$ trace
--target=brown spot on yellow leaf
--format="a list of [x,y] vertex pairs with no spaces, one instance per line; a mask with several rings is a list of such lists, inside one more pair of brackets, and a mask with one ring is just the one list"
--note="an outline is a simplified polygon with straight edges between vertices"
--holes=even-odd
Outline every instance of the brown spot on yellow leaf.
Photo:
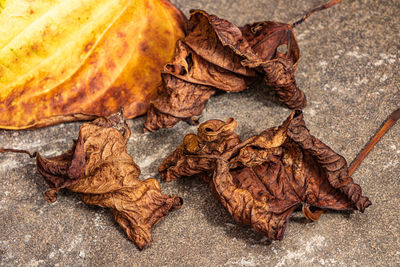
[[25,112],[29,113],[33,113],[31,112],[35,111],[35,104],[31,102],[27,102],[23,103],[23,105]]
[[31,50],[35,53],[37,53],[39,49],[40,45],[41,44],[35,43],[31,45]]
[[91,41],[85,46],[84,51],[87,52],[91,49],[93,45],[93,41]]
[[106,66],[108,70],[113,70],[116,66],[116,65],[112,59],[111,59],[108,61],[107,62]]
[[99,90],[103,87],[103,75],[100,71],[99,73],[96,73],[95,76],[92,77],[89,82],[89,91],[93,92],[94,93]]
[[146,52],[147,51],[149,47],[147,43],[146,42],[142,42],[140,45],[140,49],[142,52]]

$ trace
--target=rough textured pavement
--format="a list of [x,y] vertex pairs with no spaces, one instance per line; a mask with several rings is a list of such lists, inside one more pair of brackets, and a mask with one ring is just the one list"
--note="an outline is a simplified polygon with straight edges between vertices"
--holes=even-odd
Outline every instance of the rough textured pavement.
[[[84,205],[75,193],[62,192],[55,204],[48,204],[41,195],[48,187],[35,169],[34,161],[23,155],[0,154],[0,266],[82,266],[105,265],[134,266],[175,266],[179,265],[208,266],[357,266],[400,266],[400,123],[395,125],[372,151],[353,176],[373,203],[364,214],[358,212],[350,213],[329,212],[313,223],[306,220],[300,212],[295,212],[289,222],[284,240],[271,242],[249,228],[237,224],[212,196],[207,186],[198,178],[184,179],[162,184],[164,193],[176,193],[186,200],[181,210],[172,212],[153,229],[153,245],[141,252],[128,239],[107,210]],[[315,14],[295,29],[302,55],[297,74],[297,85],[305,90],[309,103],[305,110],[305,119],[312,133],[346,158],[349,164],[374,134],[391,112],[400,107],[400,43],[400,1],[391,1],[346,0],[330,9]],[[245,138],[270,126],[278,125],[291,112],[276,102],[270,89],[257,85],[244,92],[235,94],[220,94],[211,99],[200,121],[214,118],[225,119],[233,116],[239,123],[238,132]],[[200,0],[174,0],[175,4],[187,14],[191,8],[201,8],[238,24],[263,20],[293,22],[302,16],[304,12],[325,2],[325,0],[280,1],[270,0]],[[143,117],[129,121],[133,133],[128,145],[129,151],[142,170],[142,178],[155,177],[159,179],[157,169],[161,162],[181,141],[184,134],[194,132],[196,128],[181,122],[174,128],[153,133],[141,134],[141,126],[144,121]],[[55,156],[69,148],[78,131],[80,123],[70,123],[32,131],[0,131],[0,148],[5,146],[41,152],[44,156]]]

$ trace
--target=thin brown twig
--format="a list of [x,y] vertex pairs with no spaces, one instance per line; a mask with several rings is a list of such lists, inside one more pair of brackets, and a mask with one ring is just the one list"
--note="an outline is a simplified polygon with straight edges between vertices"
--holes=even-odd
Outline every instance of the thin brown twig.
[[36,153],[38,152],[34,152],[33,154],[28,151],[24,150],[15,149],[1,148],[0,149],[0,153],[5,153],[9,152],[16,153],[21,153],[28,154],[30,158],[32,158],[36,157]]
[[293,28],[305,21],[308,17],[312,15],[314,12],[326,9],[342,1],[343,0],[331,0],[331,1],[308,12],[299,20],[293,23],[292,26]]
[[392,113],[380,129],[376,134],[370,141],[356,158],[351,164],[349,168],[349,175],[351,176],[360,164],[372,149],[375,145],[384,135],[397,121],[400,117],[400,108],[399,108]]

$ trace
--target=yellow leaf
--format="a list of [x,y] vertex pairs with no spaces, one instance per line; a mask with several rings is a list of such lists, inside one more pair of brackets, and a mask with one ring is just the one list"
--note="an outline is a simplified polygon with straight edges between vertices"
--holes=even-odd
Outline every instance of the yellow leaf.
[[0,128],[13,129],[36,128],[62,122],[108,115],[117,111],[120,107],[124,105],[126,118],[131,118],[146,113],[149,101],[157,95],[157,87],[161,82],[160,73],[162,66],[172,58],[176,40],[183,37],[186,20],[179,10],[166,0],[17,0],[3,2],[0,17],[0,82]]

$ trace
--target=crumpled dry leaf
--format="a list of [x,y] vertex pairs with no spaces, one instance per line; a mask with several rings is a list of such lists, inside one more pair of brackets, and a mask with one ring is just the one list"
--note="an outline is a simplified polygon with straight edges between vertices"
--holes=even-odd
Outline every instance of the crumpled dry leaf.
[[185,16],[167,0],[79,0],[75,1],[61,0],[59,1],[23,1],[5,1],[4,8],[0,13],[0,128],[11,129],[37,128],[61,122],[94,118],[96,116],[107,116],[117,111],[123,105],[125,109],[125,117],[130,118],[144,114],[149,106],[149,101],[157,96],[157,87],[161,83],[160,72],[162,68],[173,56],[176,40],[185,36],[186,20]]
[[[229,134],[220,135],[220,127],[211,128],[206,125],[214,125],[213,121],[208,121],[201,125],[199,129],[206,127],[210,130],[205,132],[206,137],[191,135],[186,136],[184,143],[170,156],[163,163],[159,169],[161,176],[168,181],[183,176],[199,174],[208,181],[211,190],[236,221],[252,226],[256,231],[266,235],[270,240],[282,240],[287,222],[292,212],[302,204],[305,217],[315,220],[319,217],[321,209],[344,210],[352,210],[356,209],[362,212],[371,204],[367,197],[362,196],[361,188],[348,174],[347,164],[344,158],[339,155],[319,140],[310,134],[305,125],[301,111],[293,111],[286,121],[279,127],[269,129],[242,142],[234,132],[234,127],[229,127]],[[218,144],[226,144],[229,140],[236,140],[229,146]],[[229,119],[229,125],[236,125],[233,120]],[[213,137],[212,142],[206,140],[208,136]],[[316,208],[315,212],[310,210]]]
[[240,138],[234,131],[237,124],[231,117],[225,122],[218,120],[210,120],[204,123],[199,126],[197,135],[193,134],[186,135],[182,144],[174,151],[172,155],[165,159],[159,170],[165,181],[170,181],[181,176],[190,176],[195,174],[202,175],[204,174],[203,178],[207,180],[207,175],[215,168],[214,159],[210,158],[210,156],[219,156],[226,151],[234,147],[240,143]]
[[57,191],[63,188],[80,193],[83,201],[87,204],[110,208],[115,220],[125,231],[129,238],[141,249],[149,245],[152,241],[152,227],[167,214],[169,210],[179,209],[182,204],[182,199],[174,195],[172,196],[162,194],[160,184],[154,179],[139,180],[140,170],[126,150],[126,144],[130,135],[130,131],[121,111],[107,118],[101,117],[90,123],[85,123],[81,126],[78,139],[74,143],[73,147],[66,153],[56,157],[46,159],[36,154],[38,171],[41,173],[52,189],[46,192],[46,198],[50,201],[55,201]]
[[150,131],[171,127],[179,121],[193,116],[200,115],[210,97],[218,90],[237,92],[244,90],[259,77],[263,77],[267,85],[271,86],[277,94],[280,101],[293,109],[303,108],[306,104],[304,93],[296,86],[295,74],[300,56],[299,48],[291,25],[275,22],[260,22],[246,25],[240,28],[228,21],[200,10],[191,11],[191,17],[189,23],[189,32],[185,39],[178,41],[173,61],[165,66],[162,75],[163,85],[160,89],[160,94],[158,98],[152,101],[144,127]]

